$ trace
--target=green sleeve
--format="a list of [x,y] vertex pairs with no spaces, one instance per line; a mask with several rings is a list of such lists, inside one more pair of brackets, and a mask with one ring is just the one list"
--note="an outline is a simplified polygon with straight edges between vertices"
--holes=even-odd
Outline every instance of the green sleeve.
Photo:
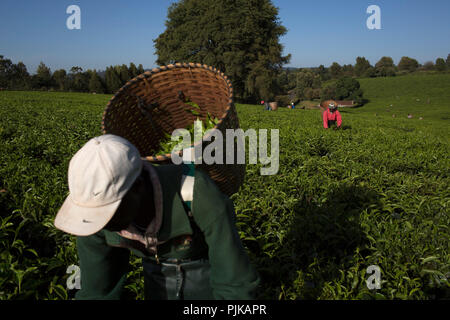
[[[238,300],[247,300],[255,298],[256,289],[259,284],[259,276],[255,269],[251,265],[250,260],[243,246],[235,225],[235,217],[233,204],[227,196],[220,192],[213,182],[207,177],[200,177],[196,176],[196,192],[203,192],[203,195],[194,200],[194,218],[204,234],[208,249],[209,262],[211,266],[210,277],[210,282],[215,299]],[[206,225],[201,222],[208,221]]]
[[252,267],[235,227],[230,216],[226,215],[210,225],[205,231],[205,239],[209,248],[209,259],[211,267],[211,276],[210,281],[215,299],[237,300],[246,299],[254,299],[255,290],[259,282],[259,278],[256,272]]
[[107,244],[105,234],[103,230],[93,235],[84,237],[77,237],[77,249],[80,262],[81,276],[81,288],[74,297],[78,300],[92,300],[97,299],[112,300],[122,298],[123,290],[129,268],[129,250],[122,248],[112,247]]

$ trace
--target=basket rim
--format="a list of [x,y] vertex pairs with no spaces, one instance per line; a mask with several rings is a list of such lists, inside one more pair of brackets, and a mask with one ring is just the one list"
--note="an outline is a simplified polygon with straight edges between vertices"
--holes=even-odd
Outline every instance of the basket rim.
[[[164,65],[147,71],[129,80],[116,92],[108,102],[103,112],[102,119],[102,130],[103,134],[106,134],[104,120],[105,122],[105,117],[113,102],[116,98],[132,85],[140,81],[147,79],[160,72],[174,70],[172,69],[182,68],[186,69],[199,68],[212,72],[224,80],[227,86],[229,98],[225,111],[219,119],[218,123],[210,130],[218,129],[228,115],[234,103],[234,98],[232,84],[231,82],[225,74],[215,67],[200,63],[184,62],[179,62],[172,64]],[[172,154],[170,153],[165,155],[143,156],[142,157],[151,162],[164,162],[169,160],[172,158]],[[211,132],[202,137],[202,141],[196,143],[192,143],[189,148],[186,148],[178,152],[178,156],[183,156],[183,150],[193,148],[201,143],[211,136]]]

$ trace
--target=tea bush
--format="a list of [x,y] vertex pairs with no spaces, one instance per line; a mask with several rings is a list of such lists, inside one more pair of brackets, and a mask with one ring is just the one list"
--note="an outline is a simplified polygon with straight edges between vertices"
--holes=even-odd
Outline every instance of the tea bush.
[[[261,165],[247,165],[245,181],[239,192],[232,196],[236,209],[239,233],[253,263],[262,277],[262,283],[258,295],[260,299],[449,299],[450,254],[449,249],[450,202],[449,173],[449,93],[450,75],[360,80],[368,102],[364,107],[341,110],[344,128],[339,131],[323,130],[319,110],[280,109],[276,112],[263,110],[263,106],[237,105],[241,128],[246,129],[280,129],[280,161],[278,174],[271,176],[260,176]],[[75,291],[67,289],[67,267],[78,263],[74,238],[54,228],[53,219],[68,193],[67,172],[69,160],[79,148],[91,138],[101,134],[101,117],[109,96],[71,93],[23,92],[4,92],[0,93],[0,299],[72,299]],[[143,299],[142,267],[136,257],[131,262],[133,271],[129,274],[127,290],[130,299]],[[369,290],[366,285],[367,269],[372,264],[381,268],[381,289]],[[414,113],[414,119],[405,118],[408,113]]]

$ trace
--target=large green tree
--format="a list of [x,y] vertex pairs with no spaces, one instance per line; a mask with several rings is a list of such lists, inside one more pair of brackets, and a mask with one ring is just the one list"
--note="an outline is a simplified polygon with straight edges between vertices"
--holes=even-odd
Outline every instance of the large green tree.
[[337,100],[348,99],[355,101],[356,105],[362,103],[363,91],[360,87],[360,83],[355,79],[349,77],[345,77],[340,79],[336,82],[336,86],[335,97]]
[[321,99],[322,101],[330,99],[343,100],[353,100],[357,104],[363,104],[363,91],[360,86],[360,83],[356,79],[348,77],[342,77],[335,82],[329,83],[322,88],[321,93]]
[[338,78],[342,76],[342,69],[341,65],[336,62],[332,62],[334,63],[330,66],[329,70],[332,78]]
[[12,68],[13,64],[11,60],[6,58],[3,57],[5,56],[0,55],[0,88],[4,88],[8,87],[8,81],[10,78],[12,74]]
[[71,82],[70,89],[80,92],[88,92],[89,90],[89,83],[91,75],[90,74],[90,70],[86,72],[82,72],[83,70],[81,67],[77,66],[73,66],[71,69],[71,75],[70,73]]
[[105,77],[106,87],[108,92],[110,93],[114,93],[122,87],[122,82],[119,75],[116,70],[118,68],[115,68],[111,66],[106,68]]
[[425,62],[422,68],[427,71],[431,71],[435,69],[435,66],[433,62],[432,61],[428,61],[426,62]]
[[138,69],[137,67],[138,75],[139,75],[145,72],[145,70],[142,64],[139,64]]
[[[28,89],[30,85],[30,76],[24,63],[20,61],[16,64],[11,63],[7,72],[5,86],[10,89]],[[2,77],[0,74],[0,78]]]
[[[315,95],[311,93],[313,89],[317,89],[321,87],[321,80],[320,75],[314,73],[309,71],[302,71],[298,73],[297,74],[297,79],[296,94],[299,99],[310,99]],[[306,93],[308,92],[309,94]]]
[[398,69],[402,71],[407,71],[411,72],[416,71],[419,66],[419,64],[417,60],[415,59],[404,56],[405,57],[402,57],[398,65]]
[[44,89],[48,88],[53,85],[52,84],[52,74],[50,68],[46,66],[43,62],[40,62],[39,66],[38,66],[34,80],[34,86],[38,88],[44,88]]
[[437,58],[435,64],[437,72],[438,71],[444,71],[448,68],[447,67],[445,60],[442,58]]
[[124,64],[119,67],[120,69],[120,73],[119,73],[122,84],[124,84],[129,80],[133,77],[132,76],[129,71],[128,67]]
[[353,77],[354,73],[355,75],[354,67],[350,64],[345,64],[347,65],[343,65],[342,70],[343,76],[348,77]]
[[139,75],[138,70],[138,69],[134,63],[132,62],[131,62],[128,71],[129,69],[129,74],[131,78],[133,78]]
[[232,81],[236,98],[244,100],[270,99],[275,95],[278,88],[276,80],[283,64],[289,63],[290,55],[282,56],[283,47],[279,42],[279,38],[286,33],[286,29],[282,26],[278,18],[278,10],[270,0],[182,0],[171,5],[168,11],[168,18],[166,22],[166,30],[154,40],[157,57],[157,63],[161,65],[177,62],[196,62],[214,66],[224,72]]
[[326,81],[330,79],[330,75],[328,71],[325,67],[324,65],[320,65],[317,70],[317,73],[322,81]]
[[390,57],[384,56],[376,63],[375,67],[376,71],[376,75],[380,77],[384,77],[395,76],[395,66],[392,58]]
[[53,82],[58,90],[63,91],[68,89],[68,83],[67,74],[66,70],[62,69],[54,71],[54,72],[52,76],[53,80]]
[[377,62],[375,66],[376,68],[380,68],[384,67],[386,68],[390,67],[394,67],[394,63],[392,58],[390,57],[384,56]]
[[100,77],[96,71],[96,70],[90,72],[89,87],[89,91],[91,92],[100,93],[104,93],[104,86]]
[[336,85],[333,81],[333,83],[329,83],[324,86],[321,90],[320,99],[323,101],[331,99],[336,99]]
[[364,76],[368,69],[371,68],[370,62],[364,57],[357,57],[356,59],[356,63],[354,69],[355,74],[359,77]]

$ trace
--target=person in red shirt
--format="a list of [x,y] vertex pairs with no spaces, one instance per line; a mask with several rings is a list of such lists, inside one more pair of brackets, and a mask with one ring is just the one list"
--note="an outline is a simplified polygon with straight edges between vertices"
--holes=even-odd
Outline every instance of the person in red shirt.
[[329,128],[333,125],[337,125],[337,128],[341,128],[342,120],[341,116],[338,110],[337,109],[337,105],[333,102],[331,102],[328,107],[323,113],[322,115],[323,119],[323,124],[324,128],[328,129]]

